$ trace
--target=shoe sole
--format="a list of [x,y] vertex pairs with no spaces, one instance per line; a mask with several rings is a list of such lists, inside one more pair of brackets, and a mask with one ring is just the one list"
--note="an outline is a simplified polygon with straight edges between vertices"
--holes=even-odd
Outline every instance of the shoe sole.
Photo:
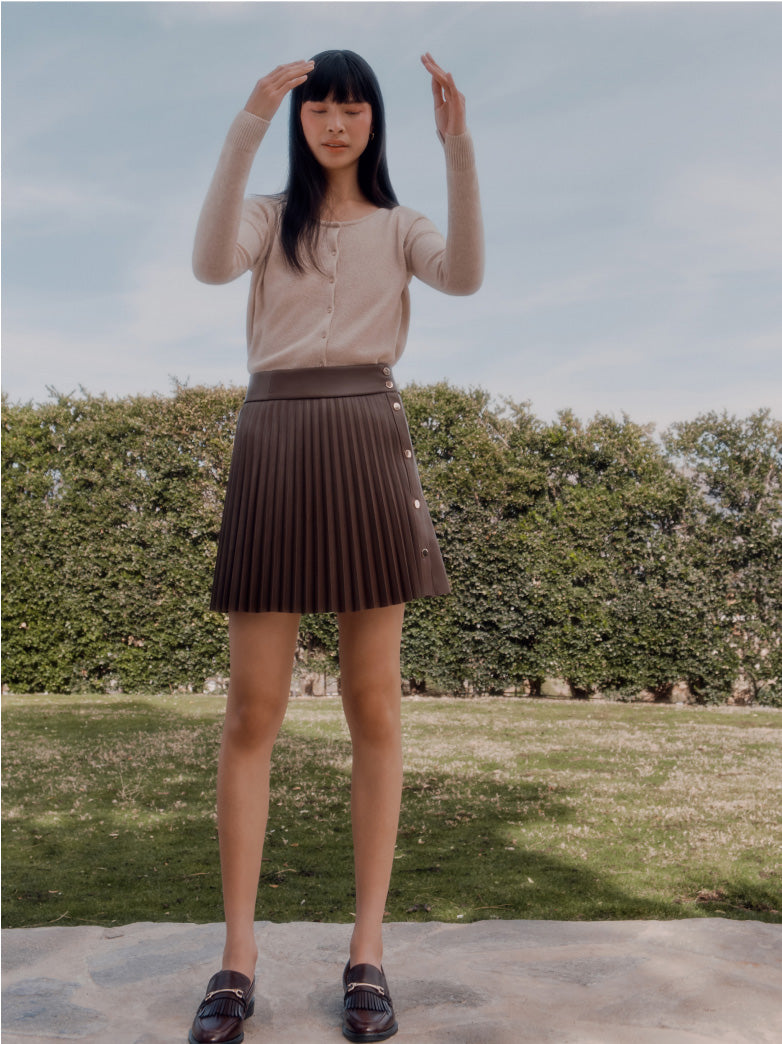
[[396,1034],[398,1030],[398,1024],[396,1021],[391,1028],[381,1033],[365,1034],[355,1034],[343,1028],[343,1036],[352,1042],[358,1044],[383,1041]]
[[[240,1044],[244,1039],[244,1030],[239,1035],[221,1044]],[[188,1033],[188,1038],[189,1044],[204,1044],[193,1037],[192,1033]]]
[[[239,1035],[221,1044],[240,1044],[244,1039],[244,1030]],[[188,1033],[188,1038],[189,1044],[202,1044],[204,1043],[199,1041],[193,1037],[192,1033]]]

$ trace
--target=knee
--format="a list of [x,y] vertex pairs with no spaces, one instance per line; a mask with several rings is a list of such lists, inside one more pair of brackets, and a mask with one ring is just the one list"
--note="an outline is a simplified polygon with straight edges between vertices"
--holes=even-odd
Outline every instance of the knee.
[[236,747],[256,749],[272,746],[284,717],[287,704],[288,694],[265,691],[262,686],[251,687],[232,684],[230,688],[224,724],[224,736],[227,742]]
[[398,741],[401,730],[401,686],[398,681],[384,684],[377,679],[373,682],[360,686],[351,686],[342,698],[346,716],[354,744],[385,747]]

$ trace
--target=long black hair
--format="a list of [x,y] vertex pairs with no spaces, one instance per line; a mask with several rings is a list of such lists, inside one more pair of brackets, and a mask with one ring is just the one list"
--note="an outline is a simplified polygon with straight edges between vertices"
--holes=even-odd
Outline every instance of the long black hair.
[[301,108],[305,101],[322,101],[331,96],[337,104],[366,102],[371,105],[373,134],[359,160],[358,169],[359,187],[366,198],[378,207],[390,209],[399,204],[391,184],[387,167],[385,141],[385,116],[382,96],[375,74],[365,60],[351,50],[328,50],[314,56],[315,67],[305,82],[291,92],[289,146],[289,171],[280,228],[281,242],[289,266],[298,271],[305,270],[302,255],[315,266],[320,217],[327,186],[325,173],[306,142],[301,122]]

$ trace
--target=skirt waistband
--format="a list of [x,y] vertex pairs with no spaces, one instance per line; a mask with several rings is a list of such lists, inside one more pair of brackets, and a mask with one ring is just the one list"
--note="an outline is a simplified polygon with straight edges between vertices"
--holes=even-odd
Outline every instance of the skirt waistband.
[[381,393],[386,393],[397,389],[390,366],[382,364],[362,364],[356,365],[268,370],[251,374],[245,402],[251,402],[272,399],[291,399],[335,397]]

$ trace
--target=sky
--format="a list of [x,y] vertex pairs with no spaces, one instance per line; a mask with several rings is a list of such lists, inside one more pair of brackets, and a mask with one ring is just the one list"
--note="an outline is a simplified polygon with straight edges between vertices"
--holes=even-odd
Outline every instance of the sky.
[[[227,129],[258,79],[277,65],[337,46],[359,51],[377,72],[387,108],[389,169],[399,200],[446,228],[445,164],[434,130],[430,84],[418,56],[429,49],[466,95],[468,122],[476,145],[488,260],[483,288],[473,297],[451,298],[413,281],[411,336],[395,373],[400,384],[444,381],[524,402],[544,421],[568,407],[585,420],[600,412],[662,427],[714,409],[742,416],[761,408],[782,412],[782,3],[48,3],[2,3],[2,389],[12,401],[45,401],[51,393],[170,394],[175,383],[243,385],[247,378],[244,322],[249,275],[223,287],[197,283],[190,262],[196,220]],[[284,187],[287,164],[287,102],[275,118],[255,162],[247,192],[272,193]]]

